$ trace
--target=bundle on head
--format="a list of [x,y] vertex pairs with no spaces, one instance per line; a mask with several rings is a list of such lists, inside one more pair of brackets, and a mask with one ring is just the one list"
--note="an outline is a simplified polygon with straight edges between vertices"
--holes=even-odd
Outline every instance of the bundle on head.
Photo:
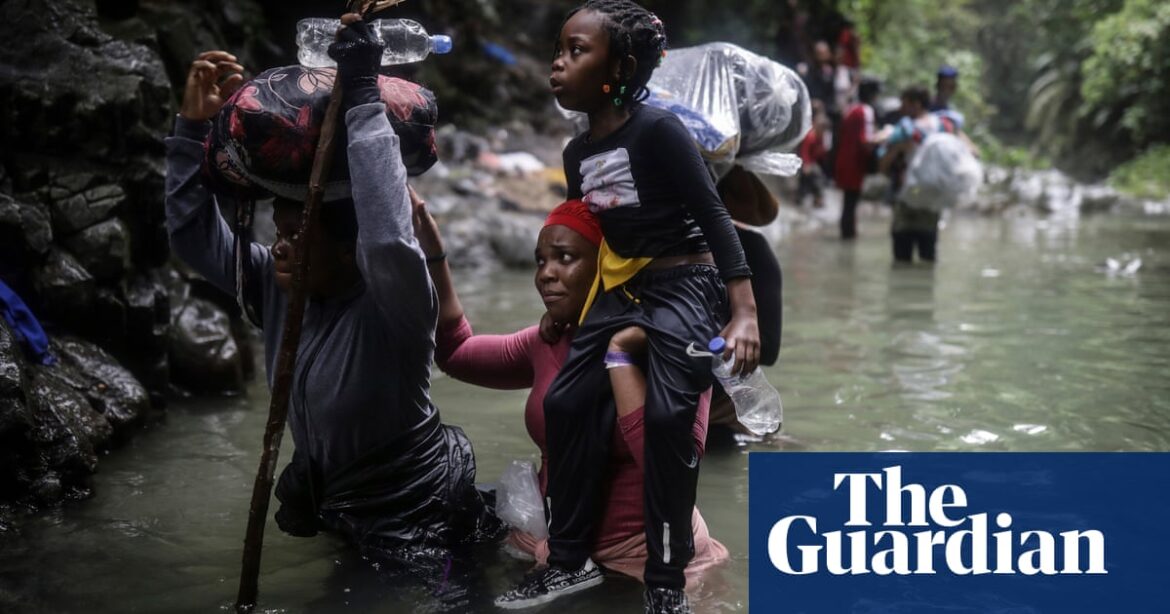
[[596,12],[605,16],[605,26],[610,38],[610,59],[623,59],[630,55],[637,61],[633,74],[623,74],[622,85],[626,86],[626,91],[618,96],[626,102],[643,100],[649,95],[646,86],[654,70],[658,65],[667,47],[667,39],[663,22],[655,15],[631,0],[590,0],[568,13],[566,21],[579,12],[584,10]]
[[[243,85],[225,104],[213,121],[213,128],[205,143],[204,171],[216,191],[252,198],[275,196],[301,201],[305,200],[318,141],[335,76],[335,69],[289,66],[267,70]],[[433,93],[416,83],[380,75],[379,88],[387,115],[399,139],[403,161],[410,176],[423,173],[437,161],[434,133],[438,107]],[[329,202],[350,197],[350,188],[344,122],[339,122],[335,155],[330,175],[324,187],[324,200]]]

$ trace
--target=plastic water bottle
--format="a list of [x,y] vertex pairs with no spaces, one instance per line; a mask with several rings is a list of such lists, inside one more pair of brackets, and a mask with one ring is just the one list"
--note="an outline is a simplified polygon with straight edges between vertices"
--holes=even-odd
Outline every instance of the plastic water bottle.
[[712,356],[712,372],[730,398],[735,408],[739,422],[753,433],[762,436],[777,431],[782,423],[783,417],[783,407],[779,393],[767,380],[762,372],[758,367],[750,373],[740,376],[733,375],[734,357],[724,361],[722,354],[727,346],[723,337],[714,337],[707,346]]
[[[452,50],[452,39],[447,35],[431,35],[417,22],[407,19],[377,19],[371,23],[380,40],[385,46],[380,64],[384,66],[421,61],[431,53],[446,54]],[[298,21],[297,29],[298,62],[306,68],[334,67],[337,63],[328,56],[327,49],[335,40],[340,24],[340,19],[308,18]]]

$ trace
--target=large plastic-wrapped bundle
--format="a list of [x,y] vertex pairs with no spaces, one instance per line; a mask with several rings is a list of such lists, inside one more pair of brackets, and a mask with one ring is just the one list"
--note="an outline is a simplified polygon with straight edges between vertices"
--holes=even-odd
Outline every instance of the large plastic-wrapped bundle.
[[[275,195],[300,201],[306,197],[314,156],[335,76],[335,68],[313,69],[295,65],[267,70],[243,85],[225,104],[213,121],[213,128],[205,143],[204,169],[215,190],[253,198]],[[388,116],[399,138],[403,161],[410,175],[422,174],[437,161],[434,133],[438,107],[433,93],[417,84],[397,78],[378,76],[380,94]],[[325,185],[324,201],[349,198],[350,190],[344,121],[339,119],[335,138],[337,145],[330,175]]]
[[[788,176],[796,174],[801,166],[799,157],[791,153],[799,144],[811,127],[811,104],[806,86],[794,71],[776,62],[729,43],[711,43],[693,47],[670,49],[648,84],[650,95],[646,103],[674,112],[688,129],[716,178],[722,178],[736,163],[757,174]],[[563,112],[584,128],[586,120],[582,113]]]
[[730,43],[712,43],[694,47],[671,49],[649,82],[651,96],[648,102],[675,112],[684,121],[716,175],[722,177],[735,163],[760,174],[793,175],[799,170],[799,158],[792,153],[811,127],[811,107],[807,88],[796,72],[776,62]]
[[983,180],[982,166],[970,151],[966,143],[953,134],[943,132],[930,135],[917,149],[906,171],[901,200],[911,207],[936,211],[956,205],[960,200],[973,194]]

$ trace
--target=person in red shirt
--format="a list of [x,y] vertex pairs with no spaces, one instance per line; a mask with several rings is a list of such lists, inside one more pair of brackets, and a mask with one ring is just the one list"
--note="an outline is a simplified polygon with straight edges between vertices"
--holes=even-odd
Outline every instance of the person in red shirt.
[[823,205],[823,191],[824,175],[823,164],[828,152],[825,143],[825,136],[830,128],[830,122],[824,112],[818,110],[814,115],[811,129],[806,135],[799,148],[799,154],[802,161],[801,172],[799,179],[798,196],[797,202],[803,206],[806,196],[813,195],[813,206],[820,209]]
[[844,195],[840,224],[840,230],[843,240],[856,238],[856,210],[860,197],[862,186],[875,146],[875,112],[872,104],[880,91],[880,83],[875,80],[864,79],[859,87],[859,101],[851,106],[844,117],[839,132],[834,177],[837,186],[843,191]]

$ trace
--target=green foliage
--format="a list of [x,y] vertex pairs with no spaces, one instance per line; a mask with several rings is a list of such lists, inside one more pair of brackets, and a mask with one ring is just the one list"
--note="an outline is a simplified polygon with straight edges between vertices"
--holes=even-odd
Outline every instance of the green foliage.
[[1051,161],[1046,157],[1027,148],[1005,144],[990,132],[986,132],[977,136],[981,159],[985,163],[1008,168],[1020,168],[1034,170],[1046,169],[1052,167]]
[[1136,158],[1118,167],[1109,177],[1109,182],[1117,189],[1137,197],[1161,200],[1170,197],[1170,145],[1161,145],[1149,149]]
[[1162,0],[1127,0],[1120,11],[1100,21],[1093,27],[1091,37],[1092,53],[1082,66],[1083,78],[1080,90],[1083,100],[1081,111],[1097,129],[1112,130],[1140,146],[1152,141],[1170,139],[1170,118],[1166,112],[1167,102],[1170,98],[1170,4]]

